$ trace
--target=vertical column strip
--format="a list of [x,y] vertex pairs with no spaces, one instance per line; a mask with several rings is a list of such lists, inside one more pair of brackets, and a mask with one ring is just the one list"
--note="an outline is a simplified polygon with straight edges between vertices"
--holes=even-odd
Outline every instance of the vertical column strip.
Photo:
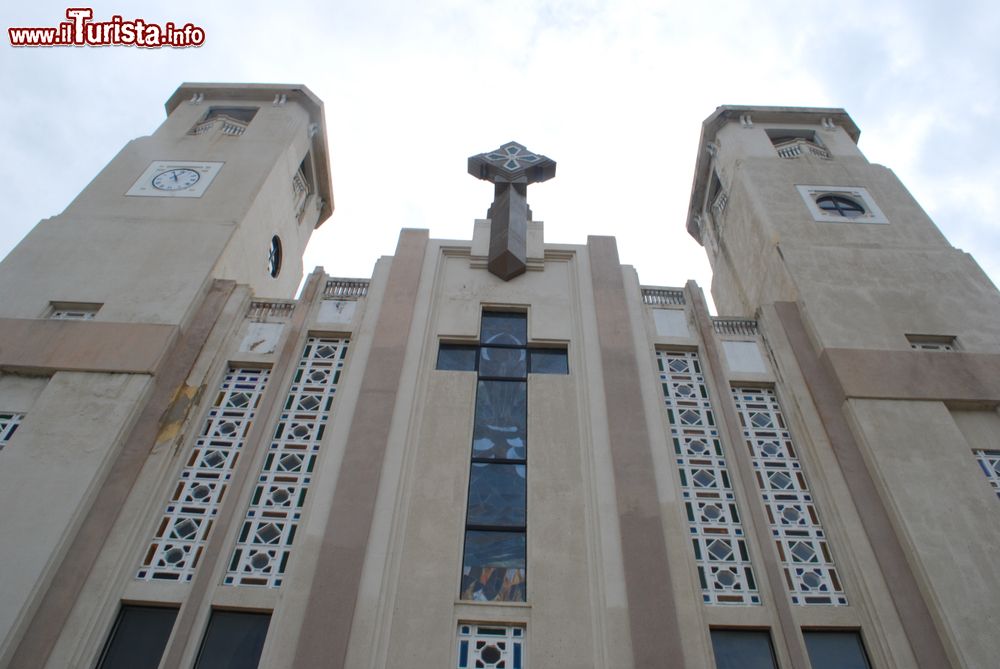
[[685,666],[664,535],[649,435],[643,410],[637,353],[635,346],[620,263],[614,238],[590,236],[588,243],[605,397],[622,548],[630,632],[635,667],[661,666],[668,661],[679,667]]
[[309,626],[299,637],[294,666],[342,668],[345,662],[384,459],[418,292],[428,236],[427,230],[403,229],[400,235],[379,310],[369,355],[352,420],[330,511],[321,546],[314,579],[304,618]]
[[[686,291],[713,382],[720,394],[717,406],[721,416],[720,423],[732,448],[732,462],[735,466],[735,475],[747,493],[753,489],[754,472],[749,457],[740,447],[744,442],[738,415],[729,392],[729,382],[722,370],[724,366],[712,323],[703,294],[695,282],[688,281]],[[783,571],[774,552],[766,549],[772,541],[766,515],[761,504],[751,503],[747,509],[750,516],[750,526],[758,544],[762,548],[759,564],[763,564],[769,588],[764,594],[774,606],[781,627],[773,636],[777,643],[785,643],[793,669],[804,669],[810,666],[803,638],[797,626],[789,599],[780,585],[783,581]]]
[[[194,633],[195,622],[204,614],[203,608],[211,599],[216,583],[215,566],[227,544],[232,525],[235,521],[247,480],[258,461],[256,455],[260,450],[270,427],[269,420],[255,420],[246,439],[246,451],[233,472],[230,488],[235,494],[228,495],[222,504],[217,515],[216,526],[205,547],[202,566],[194,576],[188,596],[180,609],[174,629],[160,665],[161,669],[178,669],[192,643],[198,642]],[[310,305],[319,291],[322,272],[316,271],[308,277],[299,302],[300,307],[295,310],[285,338],[272,370],[276,378],[289,367],[297,356],[300,338],[305,327]],[[257,416],[270,417],[282,391],[282,383],[270,383],[262,396],[258,407]]]

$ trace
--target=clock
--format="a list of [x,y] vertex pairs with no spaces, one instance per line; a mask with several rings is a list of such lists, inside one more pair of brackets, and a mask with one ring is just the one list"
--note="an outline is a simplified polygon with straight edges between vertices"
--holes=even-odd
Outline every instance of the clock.
[[165,191],[174,191],[186,189],[197,183],[200,178],[200,174],[196,171],[188,168],[175,168],[160,173],[152,179],[152,184],[154,188]]
[[220,162],[162,160],[151,162],[127,192],[126,196],[198,198],[202,196],[220,170],[224,163]]

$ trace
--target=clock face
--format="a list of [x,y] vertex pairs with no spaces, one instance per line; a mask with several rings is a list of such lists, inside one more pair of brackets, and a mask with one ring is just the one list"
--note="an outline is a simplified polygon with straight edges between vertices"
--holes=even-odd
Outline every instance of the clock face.
[[186,168],[175,168],[157,174],[152,180],[153,187],[159,190],[166,191],[176,191],[189,188],[198,182],[200,178],[200,174],[194,170]]
[[130,196],[169,198],[201,198],[225,163],[218,162],[179,160],[155,160],[145,169],[125,195]]

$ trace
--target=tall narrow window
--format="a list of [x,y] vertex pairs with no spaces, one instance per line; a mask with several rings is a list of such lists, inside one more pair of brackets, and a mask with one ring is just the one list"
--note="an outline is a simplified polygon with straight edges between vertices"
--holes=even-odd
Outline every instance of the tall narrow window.
[[767,388],[732,388],[733,395],[752,460],[757,481],[785,575],[792,604],[806,604],[847,605],[847,600],[804,473],[774,391]]
[[348,350],[348,338],[311,338],[307,340],[246,513],[224,582],[230,585],[246,585],[278,587],[282,584],[302,511]]
[[238,611],[213,610],[195,665],[195,669],[203,669],[226,668],[253,669],[258,666],[270,621],[270,614]]
[[717,629],[711,631],[711,636],[716,665],[716,669],[776,669],[777,665],[769,632],[765,630],[747,630]]
[[526,520],[527,328],[526,314],[483,312],[478,367],[478,376],[468,500],[461,595],[462,599],[481,601],[526,601]]
[[230,368],[217,393],[199,436],[173,490],[164,514],[137,574],[139,580],[156,580],[190,581],[193,577],[210,530],[216,516],[252,422],[269,374],[267,369]]
[[803,636],[808,652],[812,669],[871,669],[862,641],[860,633],[853,630],[803,630]]
[[692,351],[675,352],[657,351],[659,375],[671,431],[675,459],[679,472],[684,503],[704,601],[710,604],[756,605],[761,603],[749,555],[747,543],[729,474],[698,354]]
[[176,608],[123,605],[97,665],[98,669],[155,669],[159,666],[161,657],[171,633],[177,612]]

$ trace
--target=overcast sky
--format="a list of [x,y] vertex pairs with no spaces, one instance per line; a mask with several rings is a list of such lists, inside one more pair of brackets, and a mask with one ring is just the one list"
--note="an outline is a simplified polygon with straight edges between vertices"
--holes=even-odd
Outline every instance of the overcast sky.
[[[528,189],[535,218],[545,222],[546,241],[584,243],[588,234],[616,235],[622,261],[635,265],[643,284],[679,286],[692,277],[708,290],[711,275],[703,251],[684,231],[701,121],[722,104],[845,107],[862,130],[860,146],[869,160],[892,168],[955,246],[973,253],[995,283],[1000,275],[1000,92],[1000,10],[994,2],[723,2],[459,0],[223,2],[164,1],[92,4],[96,21],[118,14],[157,23],[196,24],[206,32],[201,48],[144,50],[136,47],[13,49],[3,33],[0,78],[8,101],[0,106],[0,141],[2,145],[0,256],[5,255],[40,219],[60,213],[130,138],[150,134],[164,119],[163,103],[183,81],[304,83],[325,102],[336,211],[314,236],[306,255],[306,268],[322,264],[331,275],[368,277],[378,255],[392,254],[400,227],[429,228],[433,237],[466,240],[492,200],[492,187],[466,174],[466,158],[513,139],[558,161],[557,178]],[[3,26],[54,26],[65,19],[66,4],[39,0],[3,3]]]

